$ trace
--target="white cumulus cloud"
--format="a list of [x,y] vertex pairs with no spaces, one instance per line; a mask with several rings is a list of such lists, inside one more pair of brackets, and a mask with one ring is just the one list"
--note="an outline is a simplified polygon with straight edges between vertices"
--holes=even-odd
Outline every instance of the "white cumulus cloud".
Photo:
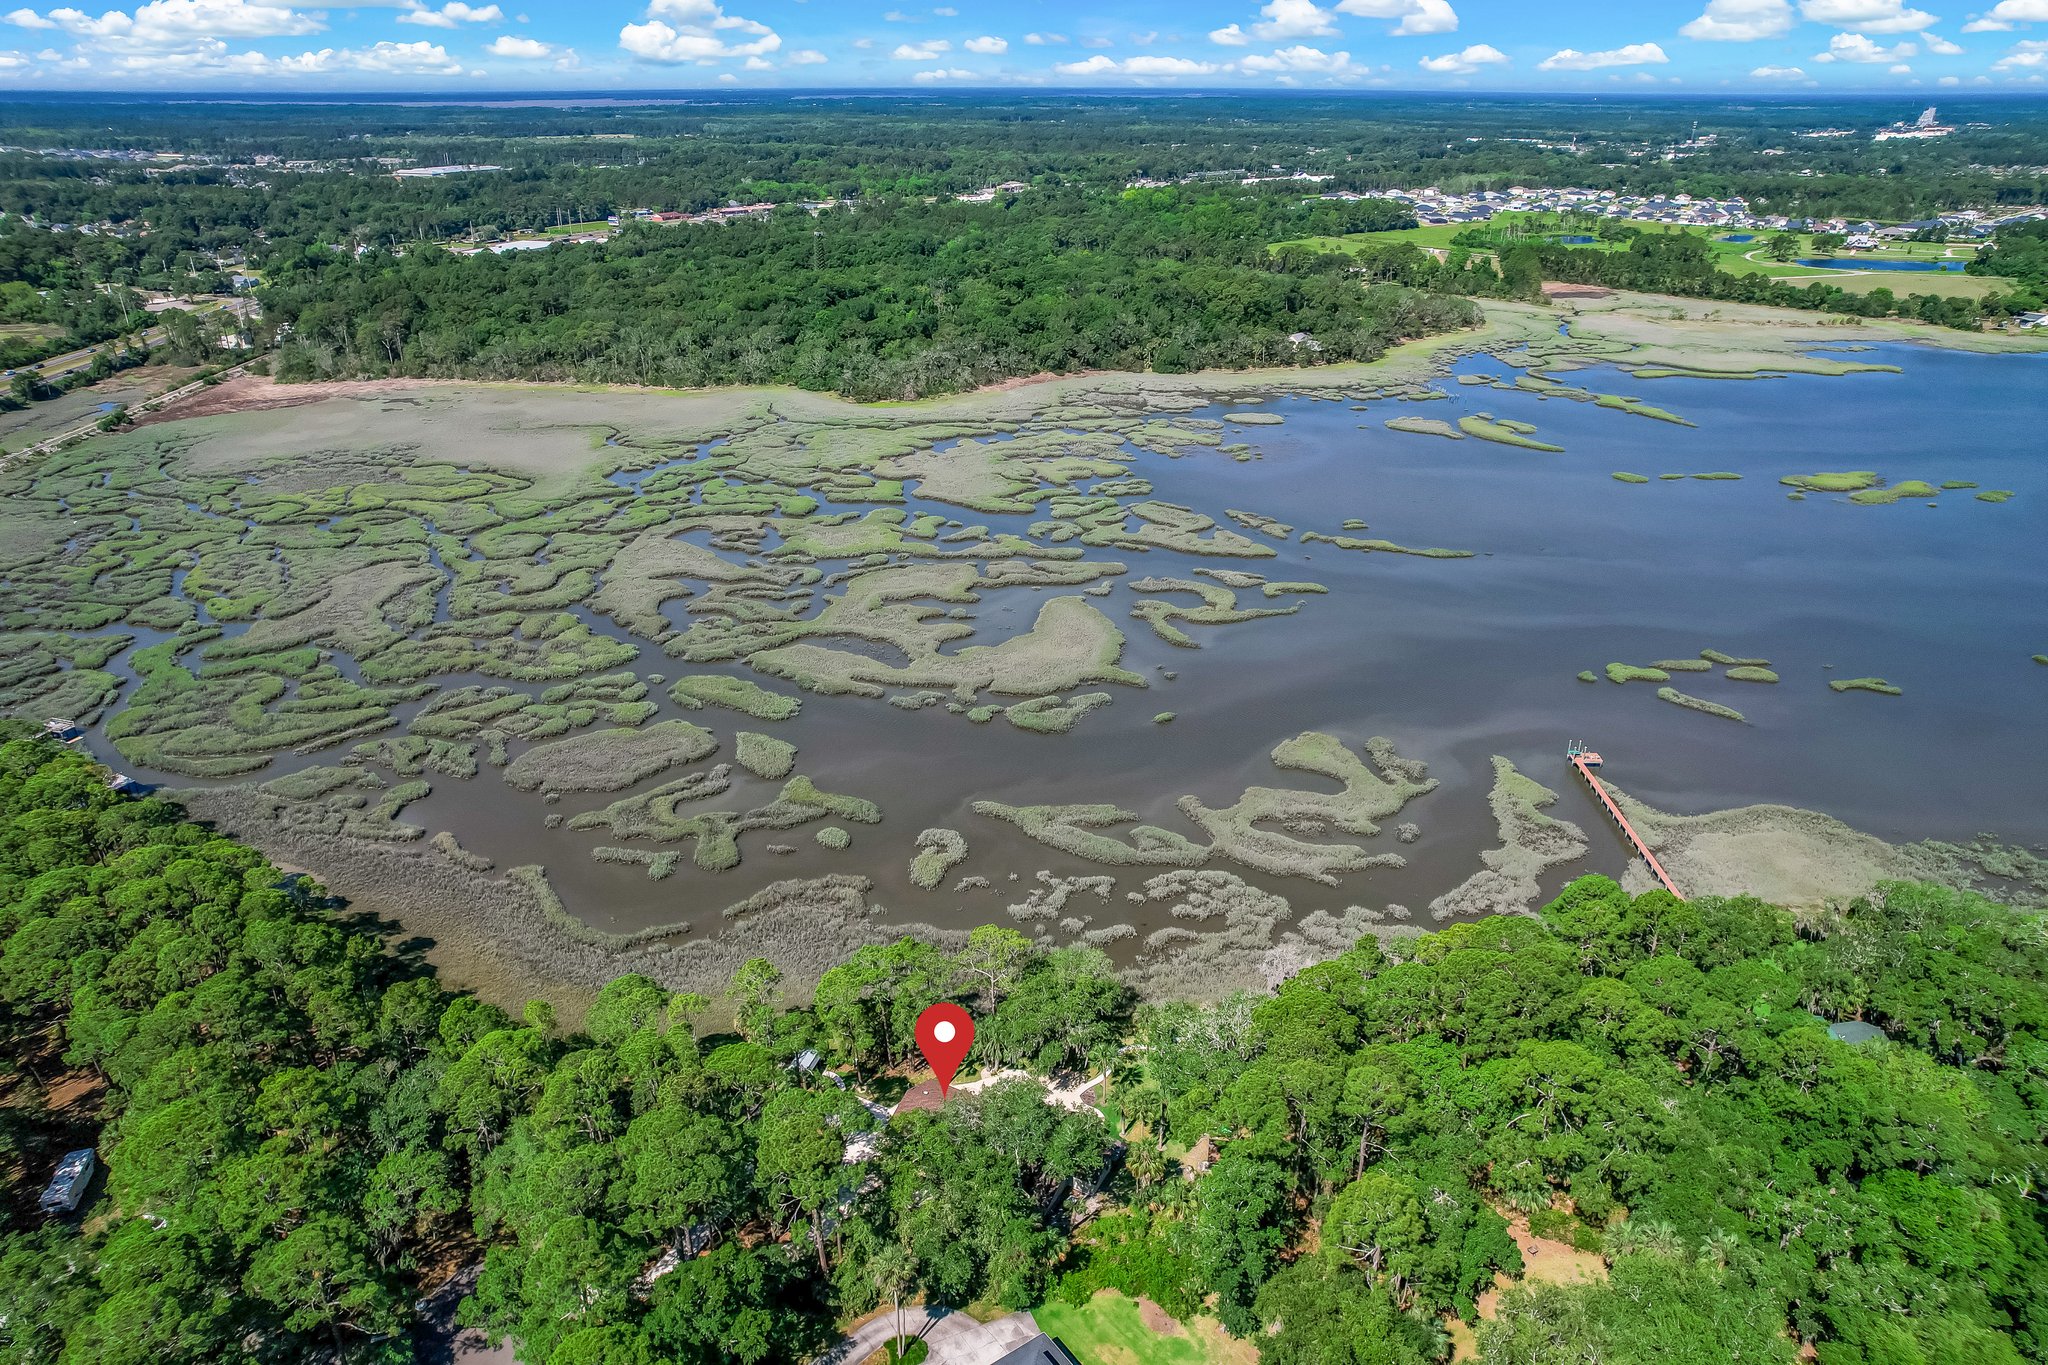
[[1261,73],[1291,72],[1300,73],[1339,74],[1353,69],[1349,51],[1330,53],[1305,45],[1294,45],[1265,55],[1254,54],[1243,58],[1239,64],[1243,70]]
[[1341,13],[1365,18],[1398,19],[1399,23],[1390,32],[1398,37],[1453,32],[1458,28],[1458,17],[1448,0],[1339,0],[1336,9]]
[[1913,42],[1903,41],[1890,47],[1881,46],[1862,33],[1844,33],[1832,36],[1827,51],[1815,55],[1813,60],[1820,62],[1843,62],[1867,64],[1890,64],[1917,55],[1918,49]]
[[893,60],[914,61],[930,61],[951,50],[951,44],[946,40],[940,39],[912,44],[908,43],[898,45],[891,54]]
[[1098,54],[1080,61],[1057,64],[1053,70],[1067,76],[1093,76],[1113,73],[1136,77],[1175,77],[1211,74],[1227,68],[1218,65],[1185,58],[1148,55],[1133,56],[1120,61]]
[[[620,31],[619,47],[641,60],[664,64],[711,63],[724,59],[760,56],[779,50],[782,39],[773,29],[755,20],[725,14],[716,0],[651,0],[645,22],[625,25]],[[736,42],[725,35],[747,35]]]
[[997,55],[1007,52],[1009,44],[1004,38],[992,36],[981,36],[966,40],[963,46],[966,51],[983,55]]
[[1179,57],[1140,55],[1124,59],[1119,66],[1125,74],[1136,76],[1178,76],[1210,74],[1222,69],[1217,65]]
[[1586,71],[1603,68],[1667,63],[1669,59],[1657,43],[1629,44],[1619,48],[1588,53],[1568,48],[1560,50],[1539,64],[1538,70]]
[[2005,55],[1992,64],[1992,69],[1998,71],[2009,71],[2025,69],[2040,69],[2048,66],[2048,41],[2026,40],[2018,43]]
[[1069,40],[1065,34],[1033,32],[1026,34],[1024,40],[1026,44],[1035,46],[1044,45],[1059,45],[1066,44]]
[[1752,78],[1766,80],[1804,80],[1807,74],[1798,66],[1777,66],[1767,65],[1755,68],[1749,73]]
[[95,18],[76,8],[57,8],[43,16],[28,8],[19,9],[6,16],[9,23],[32,29],[60,29],[76,37],[130,51],[202,51],[224,39],[296,36],[322,31],[326,26],[320,17],[283,6],[242,0],[151,0],[129,12],[109,10]]
[[463,23],[495,23],[504,21],[503,12],[496,3],[478,7],[465,3],[461,0],[449,0],[437,10],[421,3],[410,4],[397,18],[397,22],[451,29]]
[[1694,40],[1746,42],[1781,36],[1793,27],[1795,19],[1789,0],[1709,0],[1702,14],[1680,28],[1681,35]]
[[1962,32],[1967,33],[2010,30],[2015,24],[2048,22],[2048,0],[2001,0],[1989,12],[1965,25]]
[[1222,45],[1242,46],[1254,41],[1271,41],[1310,36],[1336,36],[1339,31],[1332,21],[1332,12],[1309,0],[1270,0],[1259,11],[1262,18],[1248,28],[1236,23],[1211,31],[1210,40]]
[[787,62],[791,65],[805,65],[824,64],[829,60],[823,52],[813,49],[800,49],[790,53],[787,58]]
[[1930,31],[1921,34],[1920,39],[1926,51],[1934,55],[1949,56],[1963,55],[1965,51],[1963,47]]
[[912,80],[919,83],[928,83],[940,81],[973,79],[977,73],[965,69],[953,68],[937,68],[915,72]]
[[1459,52],[1433,57],[1424,57],[1417,63],[1421,69],[1432,74],[1469,74],[1486,65],[1506,64],[1510,60],[1505,53],[1488,44],[1473,44]]
[[132,52],[117,56],[110,66],[113,71],[144,76],[163,75],[285,78],[342,73],[394,74],[407,77],[463,75],[465,68],[440,45],[425,41],[413,43],[380,42],[366,49],[325,49],[275,57],[253,51],[229,52],[222,41],[210,38],[180,52],[147,54]]
[[1311,36],[1335,36],[1338,32],[1331,20],[1331,13],[1309,0],[1271,0],[1261,8],[1262,21],[1253,25],[1251,32],[1259,40],[1270,40]]
[[1801,13],[1807,20],[1843,29],[1882,34],[1915,32],[1938,22],[1938,17],[1926,11],[1906,7],[1901,0],[1801,0]]
[[403,73],[461,74],[461,63],[454,62],[442,45],[422,40],[412,43],[381,41],[366,49],[341,52],[335,55],[345,65],[364,71]]
[[558,50],[551,44],[534,39],[502,34],[484,49],[490,54],[496,56],[524,60],[538,60],[555,56]]

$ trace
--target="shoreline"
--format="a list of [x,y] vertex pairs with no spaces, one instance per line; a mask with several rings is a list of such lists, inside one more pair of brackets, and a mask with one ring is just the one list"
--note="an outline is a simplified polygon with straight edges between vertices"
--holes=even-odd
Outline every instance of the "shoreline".
[[[1484,327],[1413,342],[1370,364],[1167,376],[1104,373],[1024,377],[972,393],[901,403],[862,404],[792,389],[669,390],[532,383],[395,379],[291,385],[246,378],[213,387],[155,420],[201,422],[175,441],[198,474],[237,469],[269,448],[340,449],[370,419],[405,429],[409,462],[447,459],[434,442],[474,439],[480,416],[547,434],[548,450],[521,451],[499,442],[466,463],[532,475],[539,481],[658,466],[679,444],[760,431],[777,422],[845,427],[856,445],[876,432],[929,432],[932,442],[969,432],[1001,432],[1010,417],[1051,425],[1114,426],[1277,390],[1325,400],[1409,397],[1463,356],[1496,354],[1529,373],[1609,364],[1651,371],[1682,359],[1698,373],[1830,375],[1895,368],[1805,353],[1831,343],[1844,353],[1898,340],[1981,353],[1984,339],[1927,328],[1830,323],[1777,310],[1693,304],[1609,293],[1543,305],[1492,304]],[[742,958],[758,953],[779,958],[796,982],[858,946],[910,933],[941,942],[961,932],[928,924],[914,912],[894,923],[866,877],[791,878],[737,903],[762,902],[744,930],[723,933],[718,891],[706,887],[689,914],[703,937],[679,932],[620,941],[567,912],[538,867],[489,870],[428,838],[408,845],[323,835],[273,822],[238,788],[172,789],[194,811],[319,875],[358,910],[394,922],[455,979],[507,1000],[521,991],[586,992],[621,972],[642,971],[673,986],[717,987]],[[1299,967],[1362,933],[1404,932],[1361,907],[1311,910],[1305,895],[1233,888],[1185,919],[1238,915],[1213,966],[1160,950],[1128,965],[1127,974],[1159,993],[1224,991],[1282,957]],[[1484,864],[1510,882],[1532,886],[1548,865],[1513,835],[1549,828],[1536,811],[1496,807],[1502,845]],[[1854,895],[1903,864],[1880,855],[1860,888],[1830,882],[1826,895]],[[1433,890],[1491,900],[1507,891],[1460,882],[1454,874]],[[1179,901],[1180,887],[1140,898],[1141,872],[1118,889],[1130,900]],[[236,427],[229,418],[291,409],[319,410]],[[2046,343],[1999,345],[1998,350],[2048,354]],[[1871,839],[1841,824],[1826,837]],[[1002,923],[1003,904],[991,900],[985,918]],[[1828,816],[1780,807],[1811,824]],[[568,391],[591,401],[544,401]],[[523,407],[509,395],[540,395]]]
[[[1648,348],[1640,327],[1601,328],[1601,319],[1647,308],[1659,311],[1661,330],[1700,328],[1703,337],[1758,342],[1761,348],[1707,346],[1700,349],[1777,355],[1788,363],[1804,349],[1841,342],[1900,342],[1984,354],[2048,355],[2048,338],[1946,329],[1902,319],[1847,319],[1802,311],[1600,289],[1598,295],[1562,285],[1541,304],[1480,299],[1487,320],[1481,327],[1404,341],[1377,360],[1318,366],[1196,371],[1183,374],[1098,370],[1016,376],[963,392],[863,403],[832,393],[772,385],[679,389],[662,386],[538,380],[397,377],[284,384],[272,378],[241,376],[149,414],[137,427],[197,418],[305,406],[335,398],[371,399],[387,394],[442,389],[566,392],[675,398],[691,404],[813,419],[901,414],[927,418],[1010,417],[1020,400],[1094,393],[1122,397],[1181,397],[1316,391],[1417,383],[1440,375],[1448,362],[1476,353],[1497,353],[1557,338],[1560,323],[1573,328],[1565,340],[1618,343],[1621,348],[1608,359],[1626,363],[1632,349]],[[1768,373],[1775,367],[1762,363],[1753,370]],[[1683,339],[1658,337],[1664,346]]]
[[[603,984],[628,972],[719,998],[736,967],[752,956],[774,960],[794,994],[806,996],[821,974],[858,948],[911,937],[953,950],[970,930],[892,917],[867,875],[837,874],[781,880],[723,906],[707,898],[692,917],[715,932],[698,938],[685,923],[668,931],[619,936],[588,926],[562,904],[541,866],[479,867],[436,838],[401,842],[314,834],[266,819],[252,784],[165,790],[193,819],[261,849],[282,871],[302,871],[346,903],[339,913],[369,917],[385,927],[392,951],[422,956],[452,985],[509,1008],[539,995],[576,1018]],[[1473,877],[1443,891],[1430,925],[1353,904],[1347,911],[1294,910],[1287,896],[1257,887],[1228,872],[1088,864],[1098,877],[1063,878],[1045,870],[1004,894],[1063,900],[1092,880],[1110,881],[1125,894],[1186,904],[1194,919],[1222,918],[1214,944],[1141,956],[1118,971],[1145,999],[1206,1001],[1286,976],[1341,952],[1362,936],[1401,937],[1429,931],[1460,912],[1535,915],[1541,906],[1538,875],[1598,873],[1585,830],[1540,814],[1555,796],[1496,758],[1502,770],[1491,799],[1503,846],[1475,853]],[[2017,849],[1939,842],[1891,843],[1819,811],[1766,802],[1688,815],[1659,810],[1617,788],[1614,795],[1689,897],[1750,895],[1802,914],[1845,905],[1891,881],[1928,880],[2035,904],[2048,903],[2048,864]],[[1630,857],[1617,881],[1632,893],[1656,889],[1641,861]],[[1006,922],[992,905],[986,923]]]

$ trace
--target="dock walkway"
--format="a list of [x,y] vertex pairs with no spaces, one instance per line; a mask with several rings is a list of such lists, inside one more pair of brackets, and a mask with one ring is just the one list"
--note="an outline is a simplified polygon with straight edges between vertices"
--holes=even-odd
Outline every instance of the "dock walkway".
[[1685,898],[1642,837],[1623,813],[1594,771],[1603,761],[1600,755],[1575,742],[1568,747],[1567,756],[1589,788],[1664,889],[1681,901]]

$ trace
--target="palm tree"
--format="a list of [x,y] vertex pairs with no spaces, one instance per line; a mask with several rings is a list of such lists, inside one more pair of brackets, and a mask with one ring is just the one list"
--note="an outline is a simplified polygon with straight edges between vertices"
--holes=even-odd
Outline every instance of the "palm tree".
[[1683,1244],[1671,1223],[1658,1220],[1643,1222],[1625,1218],[1608,1229],[1605,1238],[1606,1253],[1610,1261],[1624,1255],[1647,1252],[1670,1258],[1677,1258],[1683,1252]]
[[1130,1171],[1139,1190],[1146,1190],[1166,1177],[1169,1163],[1163,1148],[1154,1140],[1139,1140],[1129,1145],[1124,1158],[1126,1166]]
[[1717,1267],[1726,1269],[1734,1252],[1741,1244],[1740,1239],[1723,1229],[1716,1229],[1705,1235],[1700,1246],[1700,1256]]
[[916,1254],[903,1244],[895,1243],[878,1250],[868,1263],[868,1273],[880,1296],[889,1298],[893,1304],[896,1326],[892,1358],[903,1354],[903,1339],[902,1294],[914,1281],[917,1265]]

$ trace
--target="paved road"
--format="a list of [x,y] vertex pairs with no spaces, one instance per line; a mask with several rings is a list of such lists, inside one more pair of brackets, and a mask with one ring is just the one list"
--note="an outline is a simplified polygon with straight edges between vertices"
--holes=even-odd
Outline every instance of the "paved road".
[[[901,1311],[902,1332],[913,1337],[922,1336],[929,1348],[928,1365],[989,1365],[1036,1335],[1039,1330],[1030,1313],[1018,1313],[984,1325],[964,1313],[941,1307],[930,1311],[920,1306],[907,1306]],[[857,1365],[898,1335],[898,1316],[892,1310],[867,1323],[815,1359],[814,1365]]]
[[[52,381],[63,378],[76,371],[88,368],[101,351],[112,347],[114,343],[109,342],[84,347],[69,353],[49,358],[30,367],[26,367],[46,380]],[[144,347],[154,347],[161,344],[167,333],[163,326],[145,329],[139,336]]]
[[[107,342],[84,347],[22,368],[32,370],[46,380],[53,381],[90,367],[94,359],[103,351],[110,351],[115,343]],[[196,315],[218,311],[223,308],[231,308],[239,314],[248,307],[246,299],[218,301],[189,310]],[[145,329],[139,335],[142,346],[153,348],[163,343],[168,334],[167,326],[160,324]]]
[[496,1348],[491,1348],[482,1332],[459,1327],[455,1322],[455,1313],[461,1299],[473,1290],[481,1266],[479,1262],[468,1267],[419,1304],[420,1319],[411,1336],[419,1359],[426,1365],[516,1365],[514,1344],[508,1340]]

